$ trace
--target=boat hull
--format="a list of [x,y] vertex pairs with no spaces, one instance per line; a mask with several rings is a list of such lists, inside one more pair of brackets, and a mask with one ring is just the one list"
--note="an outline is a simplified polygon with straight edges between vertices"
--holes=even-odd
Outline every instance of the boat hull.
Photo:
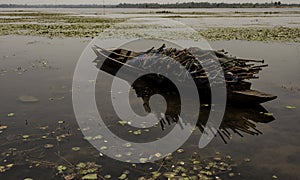
[[[239,82],[226,82],[227,98],[227,103],[234,105],[242,105],[251,106],[257,104],[259,104],[276,99],[276,96],[255,90],[251,90],[251,83],[246,81],[241,81]],[[107,55],[97,48],[92,50],[94,50],[98,57],[94,62],[97,62],[97,68],[109,74],[120,78],[126,81],[140,77],[140,75],[145,73],[145,70],[128,65],[126,61],[130,58],[118,60],[110,55],[108,50]],[[139,79],[144,83],[144,85],[152,88],[153,89],[158,88],[159,91],[167,91],[172,92],[172,89],[168,88],[173,86],[166,85],[166,81],[164,76],[156,74],[150,74]],[[194,79],[196,86],[197,86],[201,103],[210,103],[211,99],[211,92],[210,88],[209,83],[204,83],[202,79]],[[141,87],[133,87],[133,89],[141,89]],[[122,66],[122,72],[119,72],[119,70]]]

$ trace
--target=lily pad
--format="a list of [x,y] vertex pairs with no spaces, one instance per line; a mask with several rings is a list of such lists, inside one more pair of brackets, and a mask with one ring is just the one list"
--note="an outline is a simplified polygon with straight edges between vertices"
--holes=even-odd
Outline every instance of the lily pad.
[[0,130],[2,130],[7,129],[8,126],[3,126],[5,125],[1,126],[0,125]]
[[153,178],[155,179],[159,177],[161,174],[160,172],[156,171],[155,171],[151,173]]
[[138,160],[142,163],[146,163],[148,160],[148,158],[141,158]]
[[141,130],[135,130],[137,131],[133,131],[134,136],[135,135],[139,135],[142,134]]
[[54,147],[54,145],[52,144],[46,144],[45,143],[44,148],[49,149]]
[[123,126],[125,126],[127,123],[127,121],[123,121],[125,120],[121,121],[118,121],[119,124]]
[[100,147],[100,150],[107,150],[109,148],[107,146],[104,146]]
[[155,153],[155,157],[159,158],[160,157],[162,156],[161,153]]
[[131,143],[127,142],[129,143],[126,143],[122,146],[127,147],[131,147],[132,146]]
[[163,175],[164,177],[169,178],[174,178],[176,175],[176,173],[172,172],[165,172]]
[[67,169],[67,167],[62,165],[58,165],[60,166],[57,166],[57,171],[58,169],[59,173],[61,173]]
[[185,151],[182,149],[178,149],[177,152],[179,153],[183,153]]
[[273,116],[273,113],[264,113],[264,115],[269,116]]
[[93,137],[89,136],[85,136],[84,139],[88,141],[93,139]]
[[228,176],[230,177],[232,177],[236,174],[232,173],[229,173]]
[[7,164],[6,166],[7,168],[11,168],[15,165],[13,164]]
[[6,170],[5,166],[0,166],[0,172],[5,172]]
[[49,128],[49,126],[42,126],[38,129],[45,130]]
[[286,106],[287,109],[295,109],[297,107],[293,106]]
[[80,149],[80,147],[73,147],[72,150],[75,151],[79,151]]
[[26,103],[32,103],[39,102],[39,99],[33,96],[23,95],[25,96],[21,96],[18,98],[21,102]]
[[27,135],[22,135],[23,140],[24,139],[27,139],[31,136]]
[[245,158],[244,160],[245,162],[249,162],[252,161],[248,158]]
[[103,136],[99,135],[96,136],[91,139],[95,140],[98,140],[103,138]]
[[122,175],[118,177],[118,179],[123,180],[127,178],[127,174],[123,173],[124,174],[120,174]]
[[116,154],[115,157],[120,158],[122,157],[122,154]]
[[194,159],[193,164],[200,164],[200,161],[196,160],[195,161]]
[[7,116],[10,117],[14,117],[16,115],[13,113],[8,113]]
[[78,168],[85,168],[86,167],[86,163],[81,163],[83,162],[79,163],[75,166]]
[[67,180],[71,180],[75,179],[75,174],[70,174],[63,177],[65,178],[63,179]]
[[93,180],[97,179],[97,174],[95,173],[93,174],[88,174],[82,177],[83,180]]
[[109,174],[108,174],[103,177],[106,179],[111,179],[112,176]]
[[214,157],[214,160],[216,161],[220,161],[223,160],[219,157]]

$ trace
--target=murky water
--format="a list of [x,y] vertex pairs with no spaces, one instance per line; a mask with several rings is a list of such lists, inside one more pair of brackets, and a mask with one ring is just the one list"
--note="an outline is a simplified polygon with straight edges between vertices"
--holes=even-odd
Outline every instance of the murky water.
[[[21,179],[27,177],[38,179],[46,176],[57,180],[55,168],[47,168],[46,161],[61,164],[70,163],[74,164],[85,161],[95,161],[103,166],[101,174],[110,174],[116,179],[125,169],[130,171],[129,178],[136,178],[159,168],[157,164],[136,165],[138,167],[128,167],[128,164],[119,162],[104,156],[99,156],[99,152],[92,147],[83,137],[82,133],[77,130],[78,126],[74,116],[72,105],[71,93],[72,77],[76,63],[88,40],[80,39],[52,39],[31,37],[5,36],[0,39],[1,46],[0,75],[1,90],[0,97],[2,105],[0,110],[1,126],[7,126],[0,135],[1,149],[1,165],[15,163],[14,167],[0,175],[4,179]],[[186,151],[182,154],[174,153],[173,158],[179,161],[190,158],[195,151],[203,158],[213,155],[217,152],[230,155],[237,165],[233,170],[237,179],[243,178],[248,179],[258,178],[271,179],[273,174],[282,179],[297,179],[299,175],[299,143],[300,91],[299,66],[300,48],[299,44],[287,43],[270,43],[231,41],[229,42],[210,42],[211,46],[216,49],[223,48],[238,56],[253,58],[264,58],[269,65],[260,75],[261,79],[253,81],[253,88],[278,95],[278,99],[262,105],[266,110],[272,113],[275,119],[268,122],[268,118],[260,115],[261,109],[237,108],[229,109],[225,117],[229,120],[238,120],[245,116],[254,120],[257,129],[263,133],[255,136],[242,132],[243,138],[234,133],[226,145],[218,135],[209,146],[201,150],[197,147],[201,131],[196,130],[182,148]],[[118,119],[109,108],[104,108],[106,121],[112,130],[121,130]],[[107,93],[108,98],[110,93],[107,89],[107,84],[112,76],[107,76],[97,81],[97,93]],[[168,131],[161,131],[159,126],[148,132],[142,132],[140,139],[150,140]],[[18,98],[24,95],[35,96],[40,101],[33,103],[21,102]],[[134,134],[127,132],[131,129],[126,126],[124,131],[118,131],[118,135],[131,139],[138,139]],[[100,108],[106,103],[107,99],[97,99],[97,103]],[[14,155],[6,155],[10,148],[16,148],[18,152]],[[43,148],[45,144],[53,144],[55,148],[47,149]],[[80,151],[72,151],[72,147],[81,147]],[[225,179],[230,178],[226,173],[220,177]],[[8,117],[8,113],[14,113],[14,117]],[[295,109],[290,109],[285,106],[295,106]],[[24,140],[24,135],[29,135],[29,138]],[[61,137],[62,141],[57,141],[57,136]],[[38,167],[33,161],[39,162]],[[137,106],[142,105],[138,101]],[[41,136],[47,136],[44,140]]]

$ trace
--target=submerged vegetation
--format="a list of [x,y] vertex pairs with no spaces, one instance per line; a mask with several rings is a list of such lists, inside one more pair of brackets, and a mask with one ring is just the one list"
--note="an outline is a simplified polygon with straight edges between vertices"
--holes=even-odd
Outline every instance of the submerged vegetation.
[[242,28],[235,28],[230,27],[226,28],[210,28],[206,30],[200,30],[198,34],[209,40],[238,40],[259,41],[282,41],[299,42],[300,40],[300,28],[283,27],[265,28],[252,27]]

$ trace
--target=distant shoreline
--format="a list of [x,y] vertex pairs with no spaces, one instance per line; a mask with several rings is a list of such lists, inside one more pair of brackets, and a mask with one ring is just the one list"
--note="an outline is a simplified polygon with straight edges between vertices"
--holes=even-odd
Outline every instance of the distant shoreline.
[[131,4],[123,3],[116,5],[91,4],[71,5],[66,5],[62,4],[58,5],[52,4],[54,5],[46,4],[32,5],[24,4],[0,4],[0,8],[130,8],[153,9],[157,9],[166,8],[173,9],[180,8],[184,9],[207,8],[300,8],[300,4],[283,4],[282,5],[280,1],[276,1],[273,3],[214,3],[202,2],[198,3],[192,2],[187,3],[167,4],[149,3],[135,4]]

